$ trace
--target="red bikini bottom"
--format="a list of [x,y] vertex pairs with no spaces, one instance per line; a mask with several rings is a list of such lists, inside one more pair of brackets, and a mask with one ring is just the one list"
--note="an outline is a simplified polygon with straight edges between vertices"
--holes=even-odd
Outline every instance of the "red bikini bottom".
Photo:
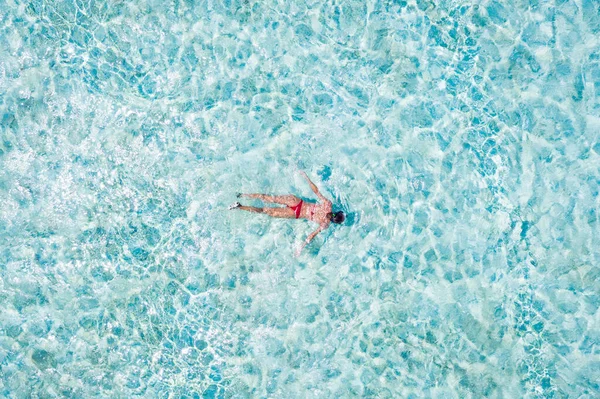
[[296,217],[294,218],[298,219],[300,215],[303,203],[303,200],[300,200],[300,201],[297,205],[293,206],[287,206],[294,211]]

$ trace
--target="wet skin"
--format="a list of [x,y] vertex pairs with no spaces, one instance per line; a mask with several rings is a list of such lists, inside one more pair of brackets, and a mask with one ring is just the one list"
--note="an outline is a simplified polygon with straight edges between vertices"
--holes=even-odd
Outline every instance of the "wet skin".
[[[318,228],[308,236],[303,245],[296,252],[297,256],[304,246],[310,242],[318,233],[328,228],[331,222],[332,202],[323,196],[304,172],[301,172],[321,202],[315,203],[303,202],[301,210],[299,215],[299,219],[306,219],[319,224]],[[264,202],[285,205],[285,207],[256,207],[239,205],[233,208],[250,212],[267,214],[272,217],[296,219],[295,211],[291,208],[299,204],[301,199],[293,195],[280,195],[254,194],[239,194],[238,197],[243,197],[262,200]]]

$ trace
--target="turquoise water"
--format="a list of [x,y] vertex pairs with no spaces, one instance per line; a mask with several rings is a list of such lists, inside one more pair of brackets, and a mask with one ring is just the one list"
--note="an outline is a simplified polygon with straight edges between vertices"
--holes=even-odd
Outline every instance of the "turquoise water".
[[[459,1],[306,2],[202,1],[0,1],[0,396],[10,398],[339,398],[362,397],[385,398],[600,398],[600,221],[600,14],[597,0],[486,2],[475,5]],[[293,251],[315,225],[226,210],[238,191],[314,196],[296,171],[305,170],[337,208],[348,212],[347,223],[324,232],[296,259]]]

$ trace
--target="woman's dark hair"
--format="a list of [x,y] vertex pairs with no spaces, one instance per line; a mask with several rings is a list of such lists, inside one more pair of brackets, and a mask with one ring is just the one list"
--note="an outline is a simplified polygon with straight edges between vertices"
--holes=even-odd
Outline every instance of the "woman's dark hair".
[[330,213],[330,220],[335,223],[338,224],[340,224],[344,222],[345,218],[344,212],[340,211],[334,213]]

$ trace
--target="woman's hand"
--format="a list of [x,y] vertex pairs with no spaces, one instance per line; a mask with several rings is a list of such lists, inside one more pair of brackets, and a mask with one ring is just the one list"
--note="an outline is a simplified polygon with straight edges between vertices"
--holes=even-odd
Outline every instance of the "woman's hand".
[[305,245],[304,244],[296,248],[295,253],[294,251],[295,257],[299,257]]

